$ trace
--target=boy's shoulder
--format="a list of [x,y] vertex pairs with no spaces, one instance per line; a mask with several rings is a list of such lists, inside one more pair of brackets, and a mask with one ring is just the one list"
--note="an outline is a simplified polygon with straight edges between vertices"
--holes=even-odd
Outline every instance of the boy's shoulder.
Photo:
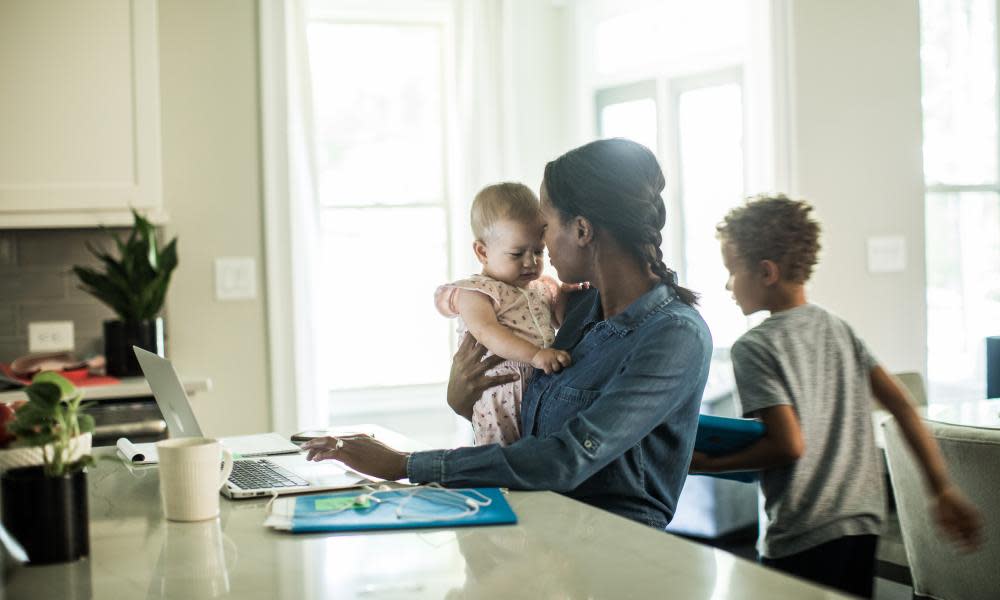
[[752,356],[770,356],[774,357],[791,353],[796,354],[803,352],[810,353],[818,346],[824,346],[845,344],[849,347],[863,345],[862,341],[858,338],[848,322],[823,307],[810,303],[785,311],[773,314],[756,326],[744,333],[731,347],[731,357],[735,361]]
[[760,323],[743,334],[738,341],[746,340],[751,343],[765,343],[777,336],[783,336],[803,331],[806,325],[829,324],[839,328],[845,328],[850,330],[850,326],[842,319],[833,313],[819,305],[809,303],[787,310],[773,313]]

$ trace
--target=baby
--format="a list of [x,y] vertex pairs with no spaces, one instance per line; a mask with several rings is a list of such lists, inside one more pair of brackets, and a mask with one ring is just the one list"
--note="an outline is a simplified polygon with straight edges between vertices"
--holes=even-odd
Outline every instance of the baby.
[[482,267],[482,274],[438,287],[435,296],[437,308],[446,317],[460,316],[459,339],[469,333],[491,353],[508,359],[489,373],[494,374],[519,373],[519,380],[488,389],[474,406],[472,421],[477,445],[496,443],[508,445],[519,439],[520,407],[524,386],[536,367],[550,374],[570,365],[570,355],[566,352],[550,348],[564,309],[562,289],[552,278],[541,276],[544,248],[538,198],[528,187],[518,183],[501,183],[485,187],[474,199],[471,212],[471,224],[475,239],[473,250]]

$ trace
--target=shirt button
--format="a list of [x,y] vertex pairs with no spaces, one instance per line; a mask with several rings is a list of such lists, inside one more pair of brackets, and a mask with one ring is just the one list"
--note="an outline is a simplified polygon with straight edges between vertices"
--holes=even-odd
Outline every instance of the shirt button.
[[590,439],[586,440],[584,444],[585,448],[590,449],[591,447],[592,449],[593,443]]

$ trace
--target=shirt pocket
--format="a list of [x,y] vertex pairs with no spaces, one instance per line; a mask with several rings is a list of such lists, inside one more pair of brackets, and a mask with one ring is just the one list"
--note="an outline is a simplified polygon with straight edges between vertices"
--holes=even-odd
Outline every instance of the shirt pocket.
[[568,421],[595,401],[600,395],[599,391],[579,389],[568,386],[558,386],[550,389],[541,400],[540,405],[538,424],[538,433],[542,436],[550,435],[559,431],[564,425]]

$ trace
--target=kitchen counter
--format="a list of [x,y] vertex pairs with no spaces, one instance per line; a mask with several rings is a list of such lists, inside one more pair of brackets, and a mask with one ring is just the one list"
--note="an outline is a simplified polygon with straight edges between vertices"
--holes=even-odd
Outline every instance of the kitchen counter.
[[[117,400],[140,397],[148,397],[152,395],[149,385],[143,377],[122,378],[118,384],[81,387],[77,389],[83,390],[85,401]],[[184,379],[183,384],[186,392],[190,395],[200,392],[212,391],[212,381],[207,378],[199,379]],[[12,390],[10,391],[0,392],[0,402],[6,403],[28,399],[22,390]]]
[[[143,377],[121,378],[120,383],[110,385],[90,386],[77,388],[84,393],[85,411],[94,418],[95,424],[93,446],[112,446],[118,438],[125,437],[134,442],[153,442],[167,438],[167,428],[147,382]],[[201,392],[209,392],[212,388],[211,380],[207,378],[182,380],[185,391],[189,397]],[[0,393],[0,402],[7,403],[28,399],[22,389]]]
[[[90,556],[73,563],[12,568],[4,584],[8,598],[165,598],[312,599],[345,598],[389,599],[398,598],[681,598],[699,600],[830,600],[847,597],[709,547],[628,520],[552,492],[510,492],[506,498],[519,518],[516,526],[450,527],[445,523],[433,529],[301,534],[274,531],[263,526],[268,510],[268,500],[222,500],[220,517],[191,524],[163,520],[157,466],[135,468],[118,460],[101,460],[89,470]],[[370,432],[388,445],[403,448],[398,434],[380,429]],[[370,426],[360,425],[345,429],[368,432]],[[114,456],[111,448],[97,452],[103,456]]]

